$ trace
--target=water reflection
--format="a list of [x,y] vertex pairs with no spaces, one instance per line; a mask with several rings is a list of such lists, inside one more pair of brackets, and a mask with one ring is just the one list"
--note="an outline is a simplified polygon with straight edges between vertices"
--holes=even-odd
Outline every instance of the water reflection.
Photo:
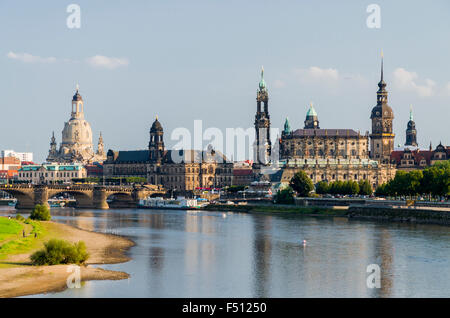
[[[79,210],[65,208],[51,210],[54,220],[84,229],[123,235],[135,241],[136,245],[130,249],[129,256],[133,259],[127,263],[101,266],[110,269],[124,271],[131,275],[130,280],[87,282],[80,290],[67,290],[58,294],[38,295],[49,297],[268,297],[450,297],[450,232],[448,227],[364,222],[342,218],[319,218],[273,215],[259,215],[219,212],[202,212],[124,209],[96,210]],[[381,268],[381,289],[368,289],[366,283],[368,275],[366,271],[368,264],[379,264]],[[8,215],[12,211],[0,207],[0,215]],[[302,240],[307,240],[307,245],[303,247]]]

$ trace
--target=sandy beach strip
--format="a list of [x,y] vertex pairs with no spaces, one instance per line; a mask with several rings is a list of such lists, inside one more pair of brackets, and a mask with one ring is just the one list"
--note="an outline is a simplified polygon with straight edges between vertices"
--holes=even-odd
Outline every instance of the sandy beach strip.
[[[125,253],[130,247],[134,245],[133,241],[119,236],[86,231],[70,226],[53,222],[42,222],[48,231],[48,239],[53,238],[63,239],[72,242],[85,241],[90,256],[87,262],[86,266],[81,266],[81,281],[96,280],[116,280],[125,279],[129,277],[128,273],[106,270],[90,266],[93,264],[112,264],[125,262],[129,260]],[[25,254],[12,255],[0,262],[8,267],[0,268],[0,297],[14,297],[42,293],[62,291],[67,288],[67,279],[73,273],[67,269],[71,265],[37,266],[30,265],[30,256],[35,250],[43,248],[43,243],[37,248]]]

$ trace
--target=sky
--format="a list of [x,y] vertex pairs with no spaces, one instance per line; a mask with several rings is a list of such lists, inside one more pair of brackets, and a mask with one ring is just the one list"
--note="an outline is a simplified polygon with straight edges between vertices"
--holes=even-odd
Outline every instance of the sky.
[[[385,79],[389,95],[389,104],[394,110],[395,144],[403,144],[411,104],[413,108],[420,147],[428,148],[431,140],[434,148],[439,142],[450,145],[450,91],[450,2],[446,0],[425,1],[293,1],[237,0],[67,1],[34,1],[0,0],[0,45],[1,128],[0,149],[13,149],[19,152],[33,151],[36,163],[44,161],[48,153],[50,138],[53,130],[59,144],[64,123],[70,118],[71,100],[78,82],[85,104],[85,117],[92,126],[95,145],[101,130],[106,149],[127,150],[147,148],[150,127],[156,115],[164,128],[166,147],[171,148],[176,142],[170,138],[173,130],[181,126],[193,131],[194,120],[201,119],[203,128],[216,127],[220,129],[253,127],[256,105],[255,99],[262,65],[269,93],[269,109],[272,126],[281,129],[287,116],[293,129],[303,128],[306,111],[312,101],[318,114],[321,128],[350,128],[364,132],[371,129],[370,112],[376,101],[377,84],[380,77],[380,51],[384,52]],[[67,6],[77,4],[81,8],[80,28],[69,28]],[[366,12],[371,3],[380,7],[380,28],[368,28],[367,19],[374,12]]]

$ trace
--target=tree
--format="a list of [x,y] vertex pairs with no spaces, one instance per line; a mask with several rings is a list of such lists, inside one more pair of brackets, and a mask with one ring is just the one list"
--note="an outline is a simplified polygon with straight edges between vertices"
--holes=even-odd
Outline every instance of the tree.
[[33,220],[49,221],[51,218],[50,209],[45,205],[36,204],[30,215],[30,218]]
[[325,181],[320,181],[316,186],[316,193],[319,194],[325,194],[329,193],[330,189],[330,185]]
[[290,182],[290,185],[294,191],[296,191],[299,196],[303,197],[307,197],[309,194],[314,188],[313,182],[311,180],[306,174],[303,170],[299,170],[293,177]]
[[277,191],[277,192],[275,196],[275,202],[279,204],[293,204],[294,202],[294,193],[292,188],[291,187],[287,187],[285,188]]
[[362,195],[371,195],[373,192],[372,188],[368,180],[366,179],[364,180],[360,180],[359,183],[359,194]]

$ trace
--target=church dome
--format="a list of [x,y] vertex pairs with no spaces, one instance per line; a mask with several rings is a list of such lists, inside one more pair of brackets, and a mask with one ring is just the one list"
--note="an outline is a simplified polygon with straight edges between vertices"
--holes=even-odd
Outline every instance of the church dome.
[[68,122],[65,123],[64,128],[62,132],[62,140],[63,144],[73,144],[77,143],[81,145],[86,145],[92,147],[92,130],[90,124],[86,120],[82,119],[75,118],[71,118]]
[[157,116],[151,127],[150,132],[155,132],[159,131],[162,132],[163,130],[162,126],[158,120]]
[[372,109],[371,118],[378,118],[376,117],[382,118],[380,117],[387,118],[394,118],[394,116],[392,108],[388,105],[384,103],[380,105],[380,104],[377,105]]
[[77,88],[76,92],[73,97],[72,101],[81,101],[83,100],[81,95],[79,93]]

